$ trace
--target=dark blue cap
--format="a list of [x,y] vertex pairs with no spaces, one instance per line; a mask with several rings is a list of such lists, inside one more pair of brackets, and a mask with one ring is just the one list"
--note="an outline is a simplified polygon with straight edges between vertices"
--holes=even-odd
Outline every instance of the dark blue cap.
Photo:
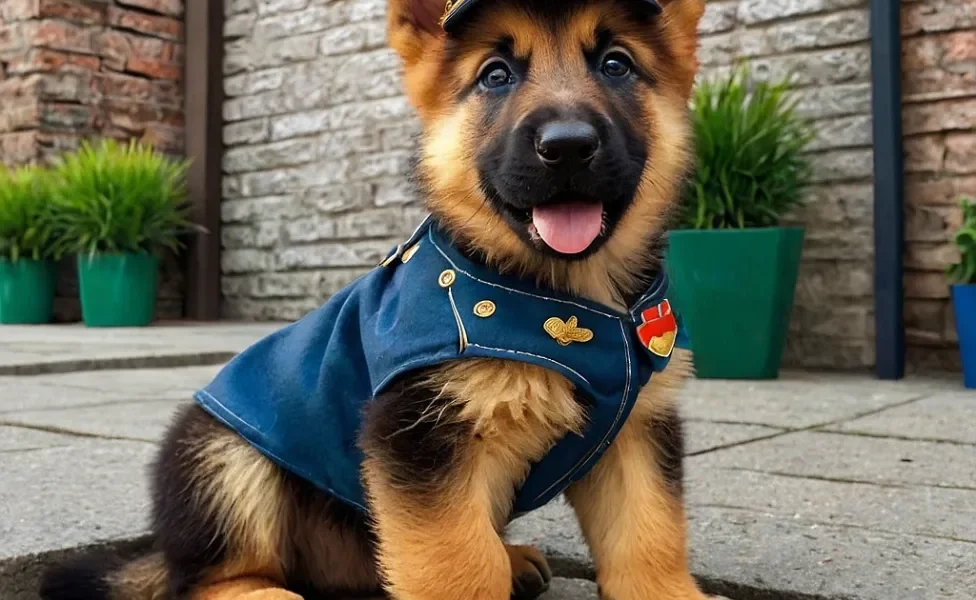
[[[450,33],[456,30],[459,25],[463,20],[463,16],[479,3],[479,0],[447,0],[444,14],[441,20],[441,24],[444,30]],[[663,8],[657,0],[642,0],[655,14],[659,14]]]

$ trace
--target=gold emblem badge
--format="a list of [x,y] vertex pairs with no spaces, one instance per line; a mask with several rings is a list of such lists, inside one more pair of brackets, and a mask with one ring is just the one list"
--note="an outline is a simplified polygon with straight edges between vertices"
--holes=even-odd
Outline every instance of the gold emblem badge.
[[401,260],[403,263],[407,263],[417,252],[421,244],[420,242],[419,242],[404,251],[402,255]]
[[553,317],[547,320],[543,326],[545,331],[562,346],[567,346],[571,343],[576,342],[585,343],[591,341],[594,336],[593,331],[578,326],[578,318],[574,316],[565,321],[557,317]]

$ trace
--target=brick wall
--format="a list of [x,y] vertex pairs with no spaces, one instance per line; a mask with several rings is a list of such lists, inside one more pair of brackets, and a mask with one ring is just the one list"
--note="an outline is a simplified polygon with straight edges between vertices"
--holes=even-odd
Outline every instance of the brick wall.
[[[390,244],[409,232],[420,211],[404,185],[415,122],[400,92],[397,61],[384,46],[384,2],[380,0],[226,0],[225,143],[223,291],[227,316],[259,319],[299,317],[376,261]],[[869,13],[868,0],[712,0],[702,24],[701,58],[704,75],[725,73],[736,59],[749,58],[761,78],[791,75],[804,112],[816,120],[818,136],[810,153],[816,165],[816,183],[809,205],[789,220],[806,225],[808,234],[786,360],[792,366],[855,368],[873,365],[873,216]],[[924,188],[932,206],[911,214],[912,231],[926,231],[916,221],[943,223],[954,219],[947,190],[972,184],[972,178],[945,174],[962,169],[969,135],[944,133],[953,123],[914,116],[909,109],[909,167],[916,171],[917,156],[952,146],[923,179],[912,179],[912,206],[921,206],[917,190]],[[952,65],[933,50],[916,50],[919,60],[935,60],[940,68],[922,67],[918,76],[937,88],[973,84],[972,47],[958,34],[912,32],[909,24],[905,34],[929,49],[955,36]],[[929,31],[966,27],[974,0],[921,0],[904,3],[906,14],[915,10],[917,27]],[[921,317],[938,324],[938,336],[947,336],[944,285],[934,299],[908,303],[913,341]],[[932,104],[929,114],[960,122],[976,113],[971,101],[952,99],[954,110],[939,114],[948,104]],[[909,247],[909,257],[946,255],[944,223],[933,242]],[[912,290],[936,276],[922,271],[909,277]]]
[[958,258],[951,241],[952,230],[962,221],[957,199],[966,194],[976,199],[976,0],[902,0],[904,114],[903,118],[906,156],[906,321],[909,365],[922,369],[959,369],[957,343],[944,267]]
[[[81,139],[106,136],[123,139],[134,137],[153,144],[165,151],[180,154],[183,147],[182,80],[183,48],[183,0],[1,0],[0,13],[0,163],[12,164],[45,161],[65,150],[76,148]],[[182,268],[171,258],[166,263],[159,307],[161,317],[182,315]],[[77,320],[79,312],[72,267],[67,263],[58,294],[57,315],[62,320]]]
[[724,74],[735,60],[748,59],[759,77],[784,77],[790,74],[803,112],[816,120],[817,135],[811,155],[816,167],[816,184],[808,205],[789,221],[806,225],[807,235],[785,361],[792,366],[855,368],[873,364],[873,211],[870,61],[868,1],[862,0],[735,0],[709,2],[701,30],[702,77]]
[[320,304],[326,297],[381,260],[391,246],[410,233],[423,214],[405,185],[416,122],[401,92],[398,61],[385,46],[385,2],[381,0],[227,0],[224,135],[226,143],[222,243],[224,314],[231,318],[295,319]]

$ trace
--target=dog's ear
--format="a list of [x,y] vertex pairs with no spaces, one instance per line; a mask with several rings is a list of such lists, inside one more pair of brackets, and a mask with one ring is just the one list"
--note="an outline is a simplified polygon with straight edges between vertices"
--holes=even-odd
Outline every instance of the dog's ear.
[[410,66],[420,60],[433,42],[444,35],[440,22],[446,7],[446,0],[388,0],[387,21],[389,45],[400,55],[406,66]]
[[684,65],[678,76],[683,94],[690,95],[699,65],[697,57],[698,35],[698,26],[705,10],[705,0],[659,0],[663,8],[662,17],[665,24],[665,29],[671,40],[672,50],[678,59],[679,64]]

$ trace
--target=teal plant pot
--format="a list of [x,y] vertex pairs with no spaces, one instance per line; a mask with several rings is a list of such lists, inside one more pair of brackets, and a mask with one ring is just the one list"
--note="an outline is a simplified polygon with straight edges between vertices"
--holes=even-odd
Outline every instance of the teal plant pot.
[[159,259],[149,253],[97,254],[91,256],[78,256],[77,263],[83,322],[90,327],[140,327],[149,325],[154,319],[159,274]]
[[57,277],[57,267],[55,261],[21,259],[13,262],[0,258],[0,324],[46,324],[52,321]]

